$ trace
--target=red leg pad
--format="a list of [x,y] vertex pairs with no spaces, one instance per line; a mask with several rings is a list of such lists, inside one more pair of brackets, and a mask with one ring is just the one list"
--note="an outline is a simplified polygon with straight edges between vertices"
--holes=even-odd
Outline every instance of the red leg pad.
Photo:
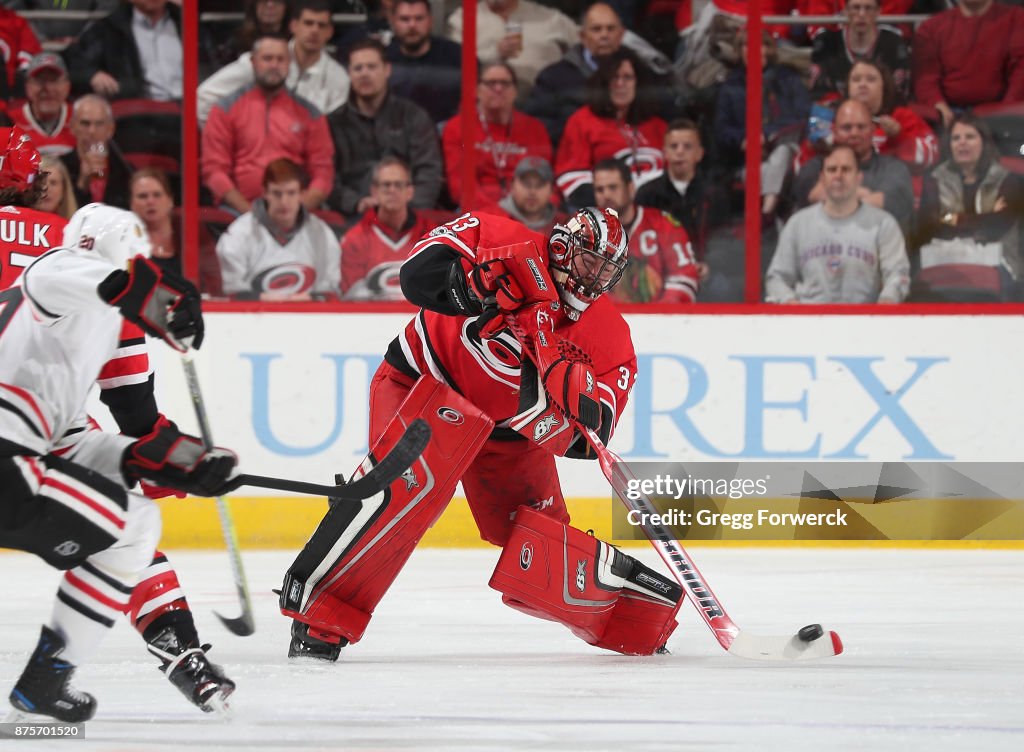
[[[524,506],[519,508],[510,536],[489,582],[490,586],[503,594],[503,602],[529,615],[561,623],[589,644],[627,654],[648,655],[663,646],[676,625],[674,618],[681,601],[678,587],[612,546],[592,536]],[[646,576],[640,580],[660,582],[662,590],[654,591],[633,581],[638,571]]]
[[370,455],[355,473],[357,478],[372,467],[373,458],[385,456],[414,418],[424,418],[433,430],[429,444],[416,464],[381,494],[356,502],[334,503],[286,575],[280,601],[282,613],[314,626],[319,631],[340,635],[354,643],[361,638],[374,609],[405,564],[420,539],[446,507],[454,493],[457,482],[491,432],[494,423],[477,408],[448,387],[426,376],[411,386],[397,379],[374,380],[374,386],[396,392],[388,396],[397,403],[403,389],[407,395],[377,440],[373,442]]
[[505,603],[526,613],[562,623],[591,645],[598,641],[613,610],[623,582],[622,573],[613,571],[612,563],[626,565],[628,560],[605,542],[522,505],[518,511],[509,538],[489,583],[491,587],[503,593]]

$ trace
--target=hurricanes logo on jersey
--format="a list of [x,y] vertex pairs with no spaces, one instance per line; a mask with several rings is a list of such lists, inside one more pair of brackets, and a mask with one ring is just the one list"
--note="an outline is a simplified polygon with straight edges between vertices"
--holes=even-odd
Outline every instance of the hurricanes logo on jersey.
[[547,435],[555,426],[560,425],[554,414],[549,414],[543,418],[535,425],[534,434],[534,441],[537,441]]
[[575,580],[576,588],[581,592],[585,591],[586,579],[586,569],[587,559],[577,561]]

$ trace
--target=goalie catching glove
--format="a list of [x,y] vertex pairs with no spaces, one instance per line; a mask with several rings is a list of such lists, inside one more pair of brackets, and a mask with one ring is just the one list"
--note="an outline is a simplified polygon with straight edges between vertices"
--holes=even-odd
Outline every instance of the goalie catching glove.
[[513,312],[531,304],[556,301],[558,297],[554,284],[534,243],[528,241],[514,245],[478,249],[476,261],[467,269],[468,261],[455,261],[449,270],[447,294],[452,305],[465,315],[478,317],[480,336],[485,339],[491,339],[506,327],[502,314]]
[[128,447],[122,459],[122,472],[129,485],[143,479],[201,496],[216,496],[226,492],[229,480],[237,464],[237,457],[233,452],[222,448],[206,449],[200,439],[181,432],[174,423],[161,416],[151,432]]
[[199,349],[203,340],[204,330],[199,292],[191,282],[175,274],[166,272],[149,259],[140,255],[130,259],[128,271],[116,271],[102,281],[97,289],[102,299],[119,309],[125,318],[140,326],[147,334],[164,339],[173,349],[184,352],[190,348]]

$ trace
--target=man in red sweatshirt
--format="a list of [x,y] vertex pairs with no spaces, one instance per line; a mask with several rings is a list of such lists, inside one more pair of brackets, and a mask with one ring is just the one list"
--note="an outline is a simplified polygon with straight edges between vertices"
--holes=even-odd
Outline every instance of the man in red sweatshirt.
[[1024,9],[987,0],[960,0],[959,6],[935,15],[918,28],[913,44],[913,77],[915,99],[921,104],[933,106],[938,112],[944,126],[948,126],[954,116],[954,108],[961,109],[985,103],[1003,102],[1008,103],[1024,101]]

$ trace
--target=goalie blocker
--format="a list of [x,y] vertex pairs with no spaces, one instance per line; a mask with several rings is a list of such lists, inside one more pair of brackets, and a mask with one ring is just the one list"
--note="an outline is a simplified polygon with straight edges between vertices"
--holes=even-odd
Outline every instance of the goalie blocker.
[[[314,656],[336,660],[339,646],[360,641],[376,606],[404,566],[415,546],[451,500],[458,482],[472,464],[494,428],[491,420],[457,393],[427,376],[416,382],[354,476],[370,471],[376,457],[385,457],[413,419],[424,418],[433,432],[427,448],[407,472],[381,493],[365,500],[334,503],[286,574],[280,596],[280,611],[306,627],[298,630],[329,648]],[[673,630],[681,596],[680,587],[615,548],[548,515],[520,505],[491,583],[508,605],[535,616],[564,624],[591,645],[627,654],[648,655],[663,647]]]

